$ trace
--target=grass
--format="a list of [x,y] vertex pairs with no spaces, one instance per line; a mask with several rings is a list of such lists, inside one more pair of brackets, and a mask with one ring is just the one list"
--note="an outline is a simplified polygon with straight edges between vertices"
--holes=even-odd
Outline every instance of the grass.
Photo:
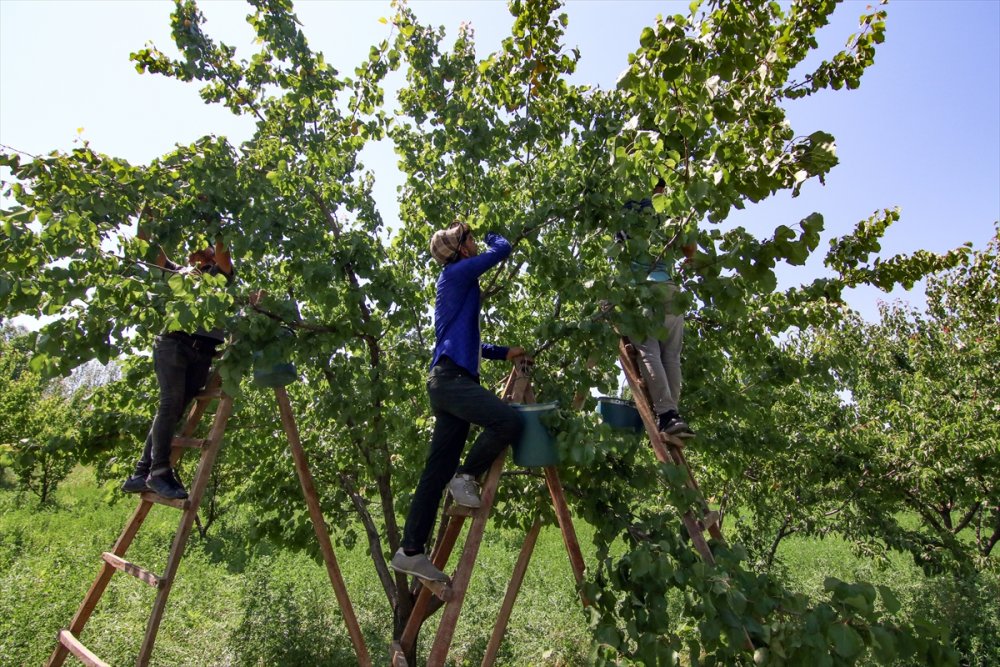
[[[169,600],[151,664],[191,666],[354,665],[353,650],[323,565],[304,553],[283,549],[267,542],[247,546],[246,517],[235,512],[213,528],[207,541],[192,536]],[[136,505],[134,499],[120,498],[110,504],[88,468],[77,468],[59,488],[54,505],[41,509],[28,497],[0,486],[0,665],[42,665],[53,648],[56,632],[68,623],[99,568],[101,551],[108,550]],[[998,577],[985,574],[974,580],[927,578],[907,557],[894,554],[884,568],[856,555],[845,541],[830,537],[823,540],[791,538],[783,542],[779,555],[790,585],[815,599],[824,598],[823,581],[826,576],[891,586],[902,602],[905,619],[946,620],[970,665],[1000,664],[1000,621],[995,602],[1000,596]],[[498,658],[498,665],[583,665],[590,652],[590,638],[559,531],[549,526],[540,536]],[[519,532],[487,530],[452,646],[450,665],[480,663],[524,536]],[[115,576],[83,633],[84,644],[113,665],[131,664],[138,650],[155,592],[129,577]],[[337,556],[374,663],[387,665],[392,623],[384,593],[374,577],[367,552],[361,541],[354,549],[337,548]],[[154,571],[161,571],[179,518],[175,509],[155,506],[126,557]],[[589,526],[576,526],[587,563],[594,559]],[[419,654],[426,656],[436,625],[433,619],[424,626]]]
[[[152,665],[355,665],[353,650],[324,567],[305,554],[263,543],[245,550],[237,516],[226,526],[214,526],[207,541],[192,536],[171,593],[153,654]],[[0,665],[43,664],[51,651],[57,631],[68,623],[101,565],[100,554],[110,547],[135,507],[134,499],[123,499],[110,505],[88,469],[78,467],[60,487],[53,507],[40,509],[10,489],[0,489]],[[497,665],[583,664],[589,651],[589,636],[558,529],[542,530]],[[481,661],[523,537],[510,531],[487,531],[453,643],[450,663],[458,665]],[[131,664],[138,651],[155,592],[130,577],[116,575],[83,632],[83,643],[112,665]],[[374,577],[367,551],[360,545],[354,549],[337,548],[337,557],[374,663],[387,665],[392,623],[384,593]],[[155,572],[162,571],[179,516],[176,510],[154,506],[126,558]],[[433,619],[423,627],[421,652],[426,655],[435,627]],[[589,531],[580,526],[586,557]]]

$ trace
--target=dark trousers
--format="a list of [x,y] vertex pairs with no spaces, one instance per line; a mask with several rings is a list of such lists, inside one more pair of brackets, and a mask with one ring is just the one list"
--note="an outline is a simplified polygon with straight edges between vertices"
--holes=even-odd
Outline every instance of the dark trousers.
[[170,334],[157,337],[153,352],[154,367],[159,387],[159,403],[156,415],[146,440],[142,456],[136,463],[135,475],[161,474],[169,470],[172,438],[177,425],[190,401],[201,391],[207,380],[214,352],[214,344],[205,339],[187,335]]
[[[520,415],[509,405],[501,401],[496,395],[480,386],[477,379],[445,356],[431,371],[427,386],[431,405],[435,418],[435,426],[424,470],[416,488],[404,529],[402,548],[410,550],[423,550],[433,527],[443,491],[450,479],[458,472],[477,477],[486,471],[505,448],[520,437],[523,427]],[[463,465],[458,465],[472,423],[484,427],[470,450]]]

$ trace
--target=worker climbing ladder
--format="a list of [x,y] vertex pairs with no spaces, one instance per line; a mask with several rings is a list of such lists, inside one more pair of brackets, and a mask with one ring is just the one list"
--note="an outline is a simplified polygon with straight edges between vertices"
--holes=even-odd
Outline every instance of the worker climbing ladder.
[[621,337],[619,345],[619,360],[633,394],[637,409],[641,417],[655,455],[660,462],[672,464],[683,468],[687,474],[686,485],[697,492],[697,502],[700,511],[697,517],[689,510],[682,515],[682,520],[695,548],[707,564],[715,564],[714,556],[704,536],[706,530],[712,538],[720,542],[724,542],[719,522],[720,514],[709,509],[683,453],[684,444],[682,440],[659,431],[656,415],[652,408],[652,404],[638,366],[637,350],[627,337]]
[[[172,440],[171,465],[175,468],[187,449],[201,449],[201,455],[188,498],[184,500],[167,499],[150,492],[142,493],[138,506],[110,551],[102,554],[103,563],[99,573],[69,625],[58,633],[57,644],[47,663],[50,667],[61,666],[70,652],[89,667],[101,667],[107,665],[80,641],[81,633],[115,572],[121,570],[156,589],[156,596],[136,662],[136,666],[143,667],[149,663],[168,597],[214,465],[233,409],[233,399],[222,391],[220,377],[214,373],[203,392],[195,399],[179,436]],[[282,423],[292,452],[294,463],[332,585],[357,655],[358,664],[367,667],[371,662],[330,541],[305,453],[302,447],[286,390],[283,386],[275,386],[274,390]],[[125,555],[154,503],[181,510],[181,518],[171,546],[163,574],[157,575],[126,560]],[[193,436],[210,402],[218,400],[214,418],[207,438],[201,439]]]
[[[660,432],[645,383],[639,370],[637,350],[628,338],[623,336],[619,344],[619,360],[632,391],[634,399],[656,457],[662,463],[670,463],[682,468],[686,473],[685,484],[696,493],[696,503],[698,507],[698,516],[688,510],[683,513],[682,521],[698,553],[707,564],[714,565],[715,559],[704,533],[708,532],[711,538],[720,543],[725,543],[720,524],[719,511],[711,510],[699,488],[684,454],[684,442],[676,437]],[[752,650],[753,645],[748,633],[744,630],[744,647]]]
[[[392,667],[406,667],[405,655],[413,650],[421,625],[444,604],[444,608],[426,664],[430,667],[439,667],[445,663],[492,507],[506,457],[506,450],[493,463],[483,483],[480,509],[469,509],[452,504],[445,507],[448,523],[439,536],[431,555],[434,565],[440,569],[446,567],[466,518],[471,516],[473,520],[453,578],[446,584],[421,580],[418,595],[409,619],[398,642],[393,642],[391,656]],[[541,526],[539,516],[529,530],[520,553],[482,664],[486,667],[494,662]],[[555,466],[545,466],[545,477],[577,585],[583,582],[584,564],[561,483]],[[508,378],[503,395],[505,402],[534,403],[529,364],[523,359],[518,362]],[[440,601],[437,605],[431,600],[433,593]]]

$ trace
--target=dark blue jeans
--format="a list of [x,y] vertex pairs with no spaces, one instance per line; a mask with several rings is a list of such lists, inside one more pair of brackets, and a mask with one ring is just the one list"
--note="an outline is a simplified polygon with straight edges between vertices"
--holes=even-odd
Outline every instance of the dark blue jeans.
[[142,456],[136,463],[135,475],[161,474],[169,470],[172,439],[177,425],[190,401],[201,391],[207,381],[215,346],[207,339],[185,335],[169,334],[157,337],[153,351],[154,366],[159,387],[159,403],[156,415],[146,440]]
[[[430,402],[435,418],[435,425],[424,470],[416,488],[404,529],[402,548],[410,550],[423,550],[433,527],[443,491],[449,480],[457,473],[479,476],[486,471],[505,448],[519,438],[523,429],[521,417],[515,410],[492,393],[480,386],[478,379],[444,356],[431,371],[427,386]],[[470,450],[463,465],[458,465],[472,423],[484,427]]]

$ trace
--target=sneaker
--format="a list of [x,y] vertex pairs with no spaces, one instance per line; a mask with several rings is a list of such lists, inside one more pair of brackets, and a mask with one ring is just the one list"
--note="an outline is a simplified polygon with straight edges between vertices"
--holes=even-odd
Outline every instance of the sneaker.
[[669,411],[658,416],[658,427],[660,432],[681,439],[687,439],[695,437],[695,434],[686,422],[674,411]]
[[143,474],[136,474],[131,476],[125,481],[121,487],[121,490],[126,493],[141,493],[151,491],[146,482],[147,475]]
[[448,484],[447,487],[457,505],[475,509],[481,507],[481,501],[479,495],[479,486],[472,475],[464,474],[456,474]]
[[425,553],[421,553],[407,556],[401,547],[394,555],[390,563],[390,567],[397,572],[414,576],[420,579],[443,582],[448,582],[449,578],[439,569],[435,566]]
[[151,475],[146,478],[146,483],[150,490],[165,498],[174,499],[184,499],[188,498],[188,494],[171,470],[167,472],[155,475]]
[[678,417],[669,422],[665,431],[667,434],[681,439],[689,439],[695,437],[695,433],[684,420]]

